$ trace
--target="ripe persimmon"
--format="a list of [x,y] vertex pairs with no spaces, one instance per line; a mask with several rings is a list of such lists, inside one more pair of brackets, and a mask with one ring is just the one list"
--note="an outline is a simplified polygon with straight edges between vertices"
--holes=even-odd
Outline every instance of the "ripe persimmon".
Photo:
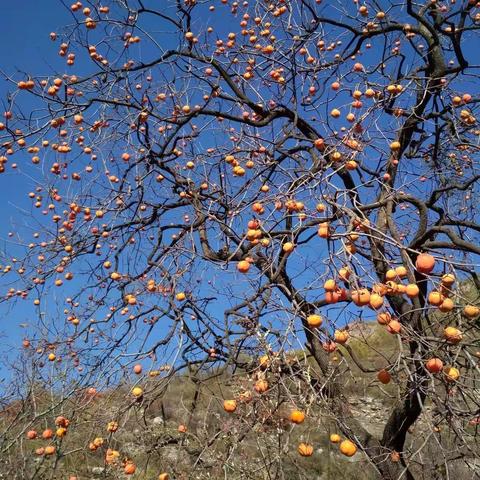
[[299,444],[297,450],[300,455],[306,457],[312,456],[313,454],[313,450],[314,450],[312,445],[307,443],[306,443],[303,442]]
[[224,400],[223,405],[224,410],[228,413],[233,413],[237,408],[237,402],[234,400]]
[[344,455],[348,457],[355,455],[357,448],[355,444],[351,441],[351,440],[347,439],[340,443],[340,452]]
[[347,331],[345,330],[336,330],[334,333],[334,338],[336,343],[340,344],[344,344],[348,341],[349,337],[349,335]]
[[391,379],[391,375],[390,374],[387,370],[383,369],[377,373],[377,377],[379,381],[383,384],[387,384],[390,383]]
[[443,368],[443,362],[438,358],[432,358],[427,361],[425,365],[427,370],[431,373],[434,374],[441,372]]
[[425,274],[429,274],[433,269],[435,265],[435,258],[431,255],[427,253],[421,253],[419,256],[418,254],[415,264],[417,270],[421,273]]
[[462,339],[463,338],[462,334],[460,330],[454,327],[449,326],[444,329],[444,338],[450,343],[454,344],[459,343]]
[[299,424],[303,423],[305,419],[305,413],[299,410],[292,410],[290,414],[289,418],[292,423]]
[[317,314],[312,314],[307,317],[307,322],[310,328],[317,328],[322,325],[323,320],[321,316]]

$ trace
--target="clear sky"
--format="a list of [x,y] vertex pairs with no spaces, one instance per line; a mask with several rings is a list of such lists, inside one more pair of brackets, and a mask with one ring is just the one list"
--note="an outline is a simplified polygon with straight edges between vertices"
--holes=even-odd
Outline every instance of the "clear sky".
[[[0,44],[0,69],[4,75],[18,75],[18,71],[36,74],[46,74],[61,65],[56,54],[59,42],[53,43],[49,38],[49,33],[70,21],[71,17],[67,9],[62,6],[60,0],[25,0],[21,2],[9,0],[3,0],[1,6],[0,27],[4,39]],[[13,245],[9,241],[8,232],[14,230],[16,222],[26,223],[28,219],[23,209],[31,210],[31,202],[27,196],[35,184],[25,175],[13,173],[9,167],[0,177],[0,202],[1,206],[0,237],[0,250],[2,254],[6,251],[11,253]],[[11,351],[10,347],[18,347],[23,335],[22,324],[29,322],[32,311],[32,299],[16,303],[15,308],[5,303],[0,304],[0,352]],[[8,92],[14,90],[9,82],[3,78],[0,81],[0,96],[3,113],[6,105],[5,100]],[[2,282],[2,296],[8,287]],[[20,161],[18,156],[14,161]]]
[[[49,33],[58,29],[72,21],[72,15],[60,0],[25,0],[21,2],[10,0],[3,0],[0,24],[4,40],[0,44],[0,68],[5,75],[14,75],[15,81],[25,76],[17,72],[36,75],[51,75],[56,72],[65,73],[65,62],[57,54],[60,41],[52,42],[49,37]],[[13,173],[10,167],[0,177],[0,199],[2,207],[0,226],[0,253],[15,251],[15,246],[10,243],[8,233],[14,230],[14,225],[20,223],[25,224],[33,219],[28,215],[32,203],[27,196],[35,187],[35,181],[29,177],[28,169],[22,169],[22,158],[17,156],[12,162],[18,162],[21,174]],[[0,302],[0,352],[9,351],[10,346],[18,348],[23,335],[22,325],[30,323],[36,313],[30,298],[25,301],[19,300],[13,305]],[[15,86],[3,79],[0,83],[0,95],[3,110],[8,109],[5,100],[8,91],[15,91]],[[478,57],[473,50],[476,46],[472,43],[466,46],[465,55],[474,63]],[[82,71],[82,64],[80,59],[68,73],[78,73]],[[370,55],[375,55],[375,47],[365,54],[363,61],[368,62]],[[4,295],[8,287],[3,281],[0,295]],[[229,28],[229,23],[225,22],[219,29]],[[49,311],[54,312],[55,306],[50,303]],[[35,232],[36,225],[27,225]]]

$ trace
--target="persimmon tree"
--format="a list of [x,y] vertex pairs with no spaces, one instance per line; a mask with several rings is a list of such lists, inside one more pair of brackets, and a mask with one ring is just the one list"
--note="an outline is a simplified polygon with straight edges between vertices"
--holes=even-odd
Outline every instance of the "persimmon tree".
[[[290,1],[122,0],[107,2],[76,2],[69,7],[72,21],[49,35],[65,66],[58,71],[9,73],[10,90],[0,128],[2,173],[14,172],[31,190],[32,208],[10,234],[14,252],[4,258],[5,302],[32,305],[31,323],[4,399],[1,452],[26,479],[74,471],[69,458],[101,457],[107,478],[147,470],[163,447],[171,443],[194,458],[190,472],[169,469],[175,478],[311,478],[306,470],[317,454],[311,436],[323,436],[345,455],[361,457],[381,479],[448,478],[461,468],[478,476],[480,411],[478,262],[480,225],[476,205],[479,171],[478,80],[475,45],[479,40],[480,5],[475,1],[376,2],[301,0]],[[178,407],[179,435],[150,439],[137,458],[115,440],[134,412],[145,419],[175,381],[187,376],[195,387],[191,401]],[[381,434],[351,408],[351,387],[361,375],[383,400]],[[374,323],[395,347],[372,346],[360,327]],[[256,447],[260,463],[241,462],[252,434],[268,448]],[[209,399],[202,423],[192,421],[201,398]],[[21,467],[13,461],[18,447],[25,453]],[[100,402],[116,397],[106,416]],[[74,433],[88,424],[90,439]],[[294,469],[287,476],[284,463],[290,458]],[[26,436],[36,443],[38,461]]]

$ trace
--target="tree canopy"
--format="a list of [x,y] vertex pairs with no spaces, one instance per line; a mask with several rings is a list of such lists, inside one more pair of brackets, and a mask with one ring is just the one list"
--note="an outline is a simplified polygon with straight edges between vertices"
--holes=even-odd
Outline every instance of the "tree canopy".
[[[0,130],[2,182],[11,171],[32,185],[28,224],[11,232],[12,251],[4,253],[4,303],[29,302],[33,316],[18,359],[11,363],[12,381],[4,394],[1,449],[22,478],[85,478],[80,466],[73,467],[70,458],[101,458],[105,478],[149,474],[161,449],[172,444],[194,459],[188,470],[166,463],[172,478],[310,478],[308,463],[323,460],[311,438],[323,437],[345,456],[363,459],[377,476],[384,479],[474,478],[479,472],[480,378],[478,244],[479,110],[477,53],[480,5],[477,1],[424,2],[285,0],[233,2],[229,0],[98,1],[72,3],[70,23],[49,34],[64,66],[59,71],[7,73],[10,89]],[[116,440],[134,413],[146,420],[174,385],[176,390],[178,432],[167,438],[165,432],[138,451]],[[351,405],[352,387],[361,377],[382,401],[382,432],[375,432]],[[269,449],[258,451],[259,465],[241,461],[253,445],[243,441],[254,433]],[[194,422],[195,409],[204,401],[205,423]],[[194,391],[188,403],[180,405],[187,383]],[[20,448],[26,453],[21,468],[12,454]],[[87,421],[91,438],[74,434]],[[380,334],[380,343],[364,333],[365,327]]]

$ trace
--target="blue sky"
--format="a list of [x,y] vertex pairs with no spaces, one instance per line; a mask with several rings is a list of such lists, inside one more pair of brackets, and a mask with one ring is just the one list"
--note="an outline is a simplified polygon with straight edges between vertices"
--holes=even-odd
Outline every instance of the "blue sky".
[[[0,44],[0,69],[7,75],[15,75],[17,71],[31,72],[36,74],[47,73],[58,65],[58,44],[51,43],[48,34],[69,20],[69,12],[56,0],[27,0],[20,2],[7,0],[2,3],[0,25],[4,39]],[[33,182],[23,175],[19,175],[8,169],[0,178],[0,197],[1,211],[0,234],[0,249],[2,253],[6,250],[11,251],[13,246],[8,238],[8,232],[12,231],[12,225],[19,223],[25,224],[28,220],[26,216],[22,213],[23,209],[30,210],[31,202],[27,196],[34,186]],[[28,323],[33,313],[31,300],[18,302],[13,309],[3,302],[0,306],[0,336],[1,351],[10,351],[10,346],[18,347],[24,334],[21,324]],[[11,85],[3,79],[0,82],[0,97],[2,104],[2,113],[5,109],[5,98],[8,91],[12,91]],[[2,283],[2,295],[8,288]]]
[[[0,46],[0,68],[8,75],[13,74],[17,81],[16,70],[36,75],[66,72],[65,62],[57,55],[59,41],[53,43],[49,38],[49,33],[70,22],[72,17],[70,12],[62,6],[60,0],[26,0],[22,2],[6,1],[2,7],[2,32],[6,40]],[[34,181],[26,175],[13,173],[8,167],[6,173],[0,175],[0,199],[2,203],[2,221],[0,225],[0,249],[15,253],[15,246],[8,241],[8,232],[12,230],[11,224],[21,224],[25,227],[36,228],[26,222],[32,221],[28,214],[31,208],[31,202],[26,195],[36,187]],[[25,301],[18,300],[12,309],[9,304],[0,303],[0,314],[3,320],[0,324],[0,333],[6,340],[2,342],[1,351],[8,350],[11,345],[17,348],[23,335],[22,324],[35,323],[35,316],[39,313],[32,307],[32,298]],[[300,278],[305,281],[308,274],[303,273],[303,268],[312,265],[318,256],[318,249],[325,248],[325,244],[317,239],[303,254],[303,260],[297,263],[291,262],[292,273],[296,267]],[[417,188],[416,181],[426,168],[421,162],[406,173],[413,191]],[[347,105],[351,101],[347,90],[338,96],[331,93],[327,94],[334,105],[343,104]],[[47,303],[49,316],[63,309],[63,299],[57,306],[55,296],[50,296]],[[374,45],[371,50],[364,53],[360,60],[366,64],[381,51],[373,41]],[[161,24],[148,20],[145,25],[161,37]],[[214,27],[224,35],[230,28],[229,22],[221,23],[217,20]],[[153,55],[157,56],[157,51],[141,46],[143,59],[149,59]],[[386,142],[395,135],[395,121],[389,121]],[[5,98],[6,92],[14,90],[3,81],[0,85],[0,98]],[[82,71],[81,56],[69,72],[78,73]],[[235,282],[235,274],[230,266],[230,273],[224,277],[229,281]],[[370,153],[372,162],[377,160],[380,154],[372,149]],[[358,83],[360,89],[364,87],[363,78],[354,76],[354,81]],[[474,47],[467,47],[466,54],[475,60],[470,50]],[[306,117],[316,115],[315,112],[307,112]],[[23,160],[17,156],[14,161],[19,163]],[[161,47],[167,48],[169,42],[164,42]],[[424,184],[419,187],[424,190],[429,184]],[[293,259],[300,258],[295,251]],[[327,116],[330,107],[326,105]],[[239,28],[235,22],[235,29]],[[201,144],[195,148],[202,148]],[[195,27],[200,27],[196,22]]]
[[[51,75],[55,72],[64,72],[75,73],[82,72],[82,60],[80,56],[73,68],[66,70],[65,63],[57,54],[60,41],[52,42],[49,37],[49,32],[59,32],[59,28],[72,21],[71,13],[61,5],[60,0],[47,0],[40,2],[36,0],[26,0],[22,2],[7,1],[2,8],[2,31],[7,41],[0,43],[0,67],[5,74],[14,76],[15,82],[24,76],[18,72],[35,75]],[[6,252],[8,259],[17,251],[19,258],[21,254],[9,237],[8,232],[16,232],[16,224],[23,230],[33,232],[36,228],[32,223],[32,218],[29,213],[33,207],[28,195],[36,186],[34,179],[22,173],[14,172],[8,167],[6,172],[0,176],[0,199],[2,206],[2,220],[0,224],[0,253]],[[0,352],[8,353],[10,362],[27,331],[31,335],[29,328],[38,322],[39,310],[32,305],[33,296],[29,296],[27,300],[0,303]],[[62,316],[65,295],[61,295],[58,303],[55,297],[51,295],[43,299],[41,311],[47,311],[48,316]],[[15,86],[3,80],[0,84],[0,99],[4,99],[8,92],[15,92]],[[228,23],[216,25],[216,31],[226,33],[230,27]],[[143,50],[142,54],[148,58],[153,52]],[[16,155],[13,162],[21,163],[21,156]],[[234,275],[228,275],[228,281],[235,283]],[[153,32],[159,28],[158,24],[151,26]],[[75,287],[77,282],[73,281],[67,287]],[[2,285],[2,294],[9,286]],[[29,163],[29,158],[25,155],[24,161]],[[4,103],[2,111],[7,109]],[[27,102],[30,96],[25,96]],[[19,101],[25,101],[22,96]]]

